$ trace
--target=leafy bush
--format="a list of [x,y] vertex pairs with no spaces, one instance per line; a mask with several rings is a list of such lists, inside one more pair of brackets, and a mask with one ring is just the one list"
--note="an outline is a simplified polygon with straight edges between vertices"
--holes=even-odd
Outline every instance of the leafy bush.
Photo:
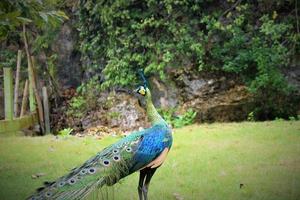
[[[48,62],[51,58],[53,54],[53,46],[51,49],[51,45],[55,39],[63,22],[68,19],[67,15],[61,10],[64,6],[64,1],[58,0],[43,1],[37,0],[0,0],[0,39],[1,43],[0,50],[0,74],[3,67],[16,67],[16,61],[17,49],[23,50],[23,56],[22,67],[27,62],[26,55],[24,52],[23,29],[23,25],[25,25],[30,54],[32,55],[36,55],[37,60],[42,61],[45,57],[47,61],[46,63],[36,65],[37,74],[41,72],[39,77],[44,80],[48,80],[50,74],[50,78],[56,80],[52,73],[44,73],[47,71],[53,69],[53,62]],[[23,71],[27,73],[26,68],[21,67],[21,75]],[[44,65],[44,64],[48,65],[49,69]]]
[[72,133],[73,129],[69,128],[65,128],[65,129],[59,131],[58,134],[59,136],[66,137],[70,135]]
[[159,112],[166,121],[173,126],[173,127],[178,128],[188,125],[193,124],[196,116],[198,114],[193,109],[189,109],[182,115],[175,115],[176,109],[174,108],[170,109],[160,109]]
[[16,65],[16,53],[10,50],[1,50],[0,53],[0,66],[1,68],[0,67],[1,71],[3,67],[15,67]]
[[76,96],[72,98],[69,104],[68,110],[67,111],[67,115],[70,116],[78,117],[79,118],[83,116],[86,111],[87,107],[88,106],[86,101],[83,96]]
[[253,111],[249,113],[247,117],[247,120],[250,121],[255,121],[254,114],[254,112]]
[[98,95],[100,89],[97,76],[96,76],[85,83],[82,83],[77,89],[77,95],[73,97],[69,103],[67,114],[70,116],[76,117],[80,118],[81,117],[87,112],[96,108],[97,106],[97,93]]
[[68,18],[64,12],[58,9],[62,3],[58,0],[46,1],[31,1],[17,0],[13,1],[7,0],[2,0],[0,3],[0,40],[6,40],[12,37],[12,36],[17,37],[21,37],[15,31],[20,28],[23,23],[28,24],[34,25],[38,31],[45,30],[51,30],[51,28],[60,26],[64,20]]
[[[137,69],[143,68],[146,73],[159,76],[164,80],[166,68],[183,68],[187,66],[192,66],[199,71],[220,71],[226,73],[234,73],[242,78],[255,98],[256,108],[253,112],[254,119],[268,119],[278,117],[296,116],[295,109],[290,109],[289,103],[296,102],[293,93],[293,88],[288,85],[282,74],[282,69],[290,65],[292,57],[299,52],[300,36],[297,30],[297,23],[294,15],[295,1],[259,1],[254,4],[251,0],[241,1],[223,1],[217,0],[201,1],[173,1],[165,0],[157,1],[149,0],[137,1],[115,0],[102,1],[80,0],[80,33],[82,41],[81,50],[83,54],[83,59],[87,64],[87,68],[97,70],[103,70],[106,78],[101,87],[105,88],[117,85],[130,85],[137,82],[136,75]],[[281,100],[282,99],[293,99],[288,103]]]

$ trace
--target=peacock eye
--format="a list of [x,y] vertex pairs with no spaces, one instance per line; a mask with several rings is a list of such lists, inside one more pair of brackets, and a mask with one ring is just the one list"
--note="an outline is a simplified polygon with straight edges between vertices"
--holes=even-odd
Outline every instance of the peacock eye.
[[119,153],[119,150],[115,149],[113,151],[114,155],[115,154]]
[[45,193],[45,197],[49,197],[53,194],[52,193],[48,191],[48,192]]
[[113,160],[117,162],[120,161],[120,156],[119,155],[115,155],[113,158]]
[[110,165],[110,161],[108,160],[104,160],[103,163],[104,166],[109,166]]
[[65,182],[63,181],[58,184],[59,187],[63,187],[65,184]]
[[76,180],[73,178],[72,178],[67,182],[71,185],[75,184]]
[[87,174],[85,173],[87,172],[86,169],[82,169],[80,172],[81,175]]
[[95,168],[91,168],[87,171],[89,171],[89,174],[93,174],[97,171],[96,170]]
[[132,148],[131,147],[127,147],[126,150],[126,151],[130,153],[132,150]]

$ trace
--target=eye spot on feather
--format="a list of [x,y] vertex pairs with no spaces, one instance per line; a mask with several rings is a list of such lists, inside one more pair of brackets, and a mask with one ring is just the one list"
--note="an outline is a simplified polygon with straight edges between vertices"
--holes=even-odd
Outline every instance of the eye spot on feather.
[[115,154],[119,153],[119,150],[115,149],[113,151],[114,155]]
[[96,170],[95,168],[89,168],[89,171],[88,169],[89,174],[93,174],[97,171]]
[[119,155],[115,155],[113,158],[113,160],[117,162],[120,161],[120,156]]
[[110,165],[110,161],[108,160],[104,160],[103,163],[104,166],[109,166]]
[[45,197],[47,197],[48,198],[52,196],[52,193],[49,191],[45,193]]
[[82,169],[80,172],[81,175],[84,175],[88,172],[87,171],[86,169]]
[[58,187],[63,187],[65,184],[65,182],[63,181],[59,183],[58,182]]
[[126,150],[126,152],[130,152],[128,153],[132,152],[132,148],[131,147],[127,147]]
[[76,182],[77,181],[73,178],[72,178],[68,180],[68,183],[71,185],[75,184]]

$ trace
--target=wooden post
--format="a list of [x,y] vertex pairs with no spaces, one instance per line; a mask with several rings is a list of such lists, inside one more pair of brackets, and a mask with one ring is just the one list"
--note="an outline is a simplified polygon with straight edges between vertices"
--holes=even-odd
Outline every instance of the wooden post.
[[12,72],[11,68],[5,68],[3,69],[4,73],[4,92],[5,100],[4,98],[5,112],[5,119],[8,120],[12,120],[13,118],[13,83]]
[[33,74],[31,69],[31,65],[30,58],[27,58],[28,64],[28,71],[29,87],[29,104],[30,112],[35,112],[36,110],[36,103],[34,95],[33,84],[34,80],[33,82]]
[[30,85],[31,85],[35,99],[37,103],[38,111],[38,117],[41,130],[42,134],[44,134],[45,133],[44,128],[44,117],[43,113],[42,102],[37,89],[36,84],[36,80],[34,74],[34,67],[32,64],[31,56],[30,55],[29,48],[26,35],[26,27],[24,23],[23,25],[23,33],[25,48],[26,53],[28,61],[28,65],[29,75],[31,75]]
[[34,91],[34,87],[33,83],[34,83],[32,70],[31,63],[31,59],[28,44],[26,34],[26,27],[24,23],[23,26],[23,36],[25,48],[25,50],[27,57],[28,70],[29,88],[29,104],[30,112],[35,112],[36,110],[36,105]]
[[19,82],[20,67],[21,63],[21,50],[18,50],[17,63],[16,77],[15,80],[14,97],[14,117],[17,117],[18,113],[18,98]]
[[23,93],[22,104],[21,108],[20,117],[23,117],[25,113],[27,108],[28,98],[28,79],[26,79]]
[[31,60],[30,58],[31,63],[31,67],[33,78],[33,86],[35,97],[35,99],[37,103],[37,108],[40,123],[42,132],[44,135],[45,131],[44,116],[43,110],[43,107],[42,100],[38,92],[38,88],[36,83],[37,83],[36,73],[36,69],[34,56],[31,56]]
[[50,134],[50,125],[49,110],[49,105],[48,100],[47,89],[45,86],[42,88],[43,100],[44,113],[45,125],[45,132],[46,134]]

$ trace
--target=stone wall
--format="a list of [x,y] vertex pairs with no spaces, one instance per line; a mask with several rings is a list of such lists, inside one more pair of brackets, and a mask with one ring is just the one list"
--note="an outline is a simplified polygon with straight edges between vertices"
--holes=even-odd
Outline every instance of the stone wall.
[[192,107],[197,113],[196,121],[201,122],[211,122],[218,121],[222,122],[229,121],[239,121],[246,120],[249,112],[251,112],[252,106],[252,100],[251,96],[239,78],[235,76],[221,73],[207,73],[209,72],[196,73],[191,69],[186,69],[184,70],[171,72],[173,81],[178,89],[179,96],[176,97],[181,101],[179,107],[183,112]]
[[77,15],[75,15],[76,9],[76,1],[71,1],[67,3],[65,11],[70,18],[70,19],[65,22],[62,26],[56,38],[51,47],[54,52],[58,55],[57,70],[58,74],[58,79],[61,86],[68,87],[76,87],[80,85],[82,80],[84,71],[83,72],[83,67],[80,60],[81,56],[79,49],[79,31],[76,29]]

